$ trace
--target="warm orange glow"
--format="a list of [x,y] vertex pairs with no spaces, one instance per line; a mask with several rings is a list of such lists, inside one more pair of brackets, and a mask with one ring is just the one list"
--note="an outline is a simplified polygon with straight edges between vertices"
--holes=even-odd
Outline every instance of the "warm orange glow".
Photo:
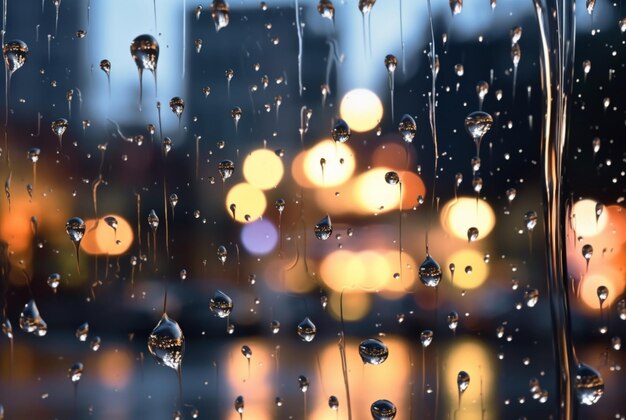
[[366,89],[355,89],[346,93],[343,97],[340,104],[340,110],[341,118],[345,120],[353,131],[358,132],[363,132],[371,130],[379,124],[383,116],[383,106],[377,95],[371,91]]
[[483,407],[492,419],[498,418],[497,407],[493,400],[494,392],[494,379],[497,375],[492,361],[497,359],[490,352],[486,346],[475,340],[455,340],[450,343],[450,349],[443,364],[446,368],[442,379],[444,383],[442,389],[446,396],[450,407],[458,407],[458,395],[457,376],[460,370],[468,373],[470,377],[470,384],[463,394],[460,409],[458,413],[458,419],[479,420],[484,418],[482,411]]
[[[358,345],[361,339],[369,338],[364,336],[357,340],[348,340],[346,347],[347,364],[353,414],[353,419],[371,419],[370,407],[373,402],[379,399],[387,399],[391,401],[397,406],[398,412],[397,419],[409,419],[408,414],[410,386],[408,385],[413,377],[418,378],[421,373],[418,366],[407,368],[410,359],[416,355],[409,355],[409,348],[405,342],[396,337],[388,335],[380,338],[389,349],[389,357],[385,362],[379,365],[364,365],[358,354]],[[322,375],[323,386],[318,386],[311,389],[316,393],[309,398],[310,404],[309,419],[347,419],[347,405],[339,352],[336,343],[326,345],[319,354],[320,363],[323,368]],[[339,401],[339,407],[338,414],[330,409],[327,402],[330,395],[336,395]]]
[[[286,291],[293,293],[305,293],[310,291],[317,287],[316,282],[312,280],[310,276],[306,274],[303,257],[294,265],[294,256],[287,259],[271,261],[266,267],[265,272],[265,276],[268,286],[274,291],[282,293]],[[285,241],[286,246],[293,246],[290,242]]]
[[597,235],[604,230],[608,220],[608,216],[605,210],[596,221],[596,206],[597,202],[595,200],[585,199],[576,202],[573,207],[572,212],[572,224],[577,236],[589,237]]
[[399,271],[400,262],[399,261],[399,255],[397,250],[388,250],[383,254],[390,268],[390,272],[386,273],[385,278],[389,280],[386,281],[385,287],[382,291],[381,296],[389,298],[397,298],[399,294],[405,294],[406,292],[411,290],[418,276],[419,266],[415,261],[411,255],[403,251],[402,254],[402,270],[401,277],[398,279],[393,278],[393,274]]
[[266,149],[258,149],[249,154],[244,161],[243,166],[243,175],[247,182],[260,189],[265,190],[276,187],[283,177],[284,170],[282,160],[273,151]]
[[[132,226],[121,216],[114,214],[98,219],[97,224],[95,219],[89,219],[85,221],[86,227],[85,235],[81,243],[81,249],[85,252],[92,255],[121,255],[127,251],[133,243],[134,237]],[[110,216],[115,217],[118,223],[116,231],[103,220]]]
[[97,368],[98,376],[103,385],[111,389],[121,389],[127,386],[133,374],[133,363],[134,365],[133,355],[126,351],[116,349],[114,350],[101,350],[101,354],[98,360]]
[[357,178],[355,185],[355,193],[356,199],[355,204],[359,207],[361,211],[369,213],[381,213],[399,209],[400,193],[399,184],[393,185],[388,184],[385,180],[385,174],[392,169],[382,167],[369,170]]
[[366,274],[366,270],[357,254],[351,251],[343,250],[338,250],[327,255],[322,261],[320,268],[320,274],[322,279],[327,286],[336,291],[340,292],[345,289],[353,289],[358,287],[365,282]]
[[0,237],[9,243],[10,249],[16,252],[22,252],[28,249],[32,244],[33,231],[31,227],[31,214],[27,207],[27,203],[12,202],[12,212],[3,212],[0,224]]
[[604,286],[608,288],[609,292],[608,297],[603,304],[604,309],[609,307],[617,297],[619,297],[624,291],[626,278],[624,272],[614,269],[605,267],[595,272],[591,272],[583,277],[580,284],[580,299],[590,308],[599,310],[600,306],[597,290],[599,286]]
[[[397,142],[391,142],[382,144],[376,148],[372,155],[372,167],[389,167],[396,171],[399,171],[414,167],[414,154],[415,146],[399,143],[402,140],[398,134]],[[407,149],[409,152],[409,161],[407,161]]]
[[[473,289],[482,285],[489,275],[489,269],[488,265],[484,263],[483,255],[476,251],[471,249],[463,249],[449,256],[445,264],[442,268],[446,278],[450,278],[450,272],[449,267],[450,263],[455,263],[455,268],[453,285],[458,288],[465,290]],[[466,273],[466,267],[471,267],[471,273]]]
[[294,180],[299,186],[306,188],[314,188],[315,186],[307,177],[304,171],[304,162],[307,155],[307,151],[302,151],[296,155],[292,162],[291,167],[291,173]]
[[[230,346],[222,359],[226,361],[226,371],[223,375],[228,380],[228,387],[223,398],[231,407],[237,396],[242,394],[245,403],[244,418],[252,418],[262,420],[270,420],[271,406],[275,393],[271,385],[273,377],[272,373],[276,362],[273,353],[274,349],[269,347],[259,340],[253,340],[237,341]],[[243,345],[248,345],[252,352],[252,356],[249,360],[240,352]],[[232,408],[229,412],[227,419],[232,420],[240,420],[239,414]]]
[[318,187],[332,187],[340,185],[349,180],[355,169],[355,157],[351,148],[344,143],[336,143],[329,139],[326,139],[318,143],[306,152],[303,163],[304,173],[309,182]]
[[440,218],[442,226],[447,233],[453,236],[468,241],[467,233],[469,228],[474,227],[478,228],[479,232],[478,241],[487,237],[493,229],[496,221],[494,212],[489,204],[485,200],[467,197],[459,197],[458,200],[451,200],[443,207]]
[[426,197],[426,188],[424,183],[420,176],[413,172],[407,171],[398,171],[402,185],[402,206],[403,210],[410,209],[418,205],[418,196]]
[[232,219],[233,215],[230,208],[232,204],[236,204],[235,215],[235,220],[241,223],[246,223],[254,221],[260,218],[266,209],[267,203],[264,193],[259,189],[247,183],[239,183],[231,188],[226,196],[225,209]]
[[[343,297],[343,317],[345,321],[356,321],[362,319],[369,312],[371,305],[371,299],[368,293],[357,291],[345,291]],[[340,293],[336,292],[330,293],[328,304],[328,311],[334,319],[339,320],[341,319]]]

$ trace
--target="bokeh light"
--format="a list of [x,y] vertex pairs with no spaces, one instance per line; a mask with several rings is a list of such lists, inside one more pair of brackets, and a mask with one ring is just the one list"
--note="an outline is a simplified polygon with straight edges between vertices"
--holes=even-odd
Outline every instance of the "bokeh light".
[[[448,275],[450,274],[449,267],[450,263],[454,263],[455,267],[453,285],[458,288],[465,290],[473,289],[482,285],[489,275],[489,270],[488,265],[484,263],[483,256],[479,252],[469,249],[463,249],[456,252],[447,258],[445,266],[441,268]],[[468,266],[471,269],[467,270]]]
[[604,230],[608,220],[608,216],[605,210],[596,220],[596,200],[584,199],[576,202],[572,209],[572,226],[578,236],[588,237],[597,235]]
[[341,100],[340,109],[341,118],[345,120],[353,131],[358,132],[363,132],[371,130],[379,124],[383,116],[383,107],[381,101],[376,94],[369,90],[365,89],[355,89],[346,93]]
[[352,175],[355,169],[356,162],[352,149],[344,143],[336,143],[329,139],[320,142],[307,151],[303,161],[304,174],[310,183],[318,187],[333,187],[345,183]]
[[392,169],[382,167],[369,170],[358,177],[355,184],[355,203],[363,212],[372,213],[380,213],[399,209],[398,205],[400,200],[400,192],[399,185],[390,185],[385,180],[385,174]]
[[97,370],[98,376],[103,385],[110,389],[116,390],[123,389],[128,385],[134,372],[133,371],[134,358],[132,354],[127,351],[118,349],[112,349],[108,350],[102,350],[97,365]]
[[580,289],[579,293],[581,299],[587,307],[594,309],[600,309],[600,302],[597,293],[598,287],[605,286],[609,291],[608,297],[602,305],[606,310],[614,301],[618,297],[624,292],[626,279],[624,272],[608,267],[604,267],[594,272],[590,272],[580,280]]
[[232,204],[236,204],[235,216],[235,220],[241,223],[246,223],[255,221],[263,215],[267,205],[267,201],[263,192],[259,189],[247,183],[239,183],[231,188],[228,192],[225,204],[226,210],[232,219],[233,215],[230,208]]
[[[134,236],[132,227],[122,216],[115,214],[110,214],[98,219],[87,219],[85,222],[86,228],[85,235],[80,245],[81,249],[87,253],[93,255],[109,255],[114,256],[124,254],[130,247],[133,243]],[[105,222],[105,217],[114,217],[117,221],[117,228],[115,230]]]
[[244,246],[249,253],[256,255],[264,255],[270,252],[276,247],[278,240],[278,234],[277,230],[272,223],[266,220],[258,220],[244,226],[241,233],[241,239]]
[[450,407],[458,407],[458,394],[457,376],[460,371],[466,371],[470,377],[470,384],[463,394],[460,409],[458,413],[458,418],[473,420],[485,419],[483,409],[488,413],[490,418],[499,418],[493,399],[494,386],[493,380],[497,373],[492,361],[496,359],[490,352],[488,348],[478,341],[467,339],[453,341],[443,364],[445,368],[443,378],[445,391]]
[[494,212],[491,207],[486,201],[479,199],[467,197],[458,197],[458,199],[449,201],[442,209],[440,219],[444,230],[455,237],[467,241],[468,239],[467,233],[469,228],[474,227],[478,228],[479,232],[478,241],[487,237],[492,231],[496,221]]
[[[344,321],[358,321],[368,314],[371,307],[371,298],[369,294],[370,293],[359,291],[350,290],[352,291],[345,291],[343,295],[343,317]],[[332,292],[329,297],[328,304],[328,309],[333,318],[337,320],[341,319],[341,292]]]
[[273,188],[277,186],[283,177],[284,171],[282,160],[273,151],[266,149],[257,149],[249,154],[244,161],[243,166],[243,175],[247,182],[260,189],[265,190]]

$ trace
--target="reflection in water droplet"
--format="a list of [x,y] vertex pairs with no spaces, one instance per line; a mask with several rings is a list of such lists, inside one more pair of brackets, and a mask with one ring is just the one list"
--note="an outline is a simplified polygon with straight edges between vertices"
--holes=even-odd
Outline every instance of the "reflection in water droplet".
[[537,289],[528,287],[525,291],[524,294],[524,300],[527,306],[531,308],[535,306],[537,304],[539,296],[539,292]]
[[216,33],[217,32],[229,25],[229,15],[230,9],[228,3],[224,0],[213,0],[211,7],[211,16],[214,21]]
[[82,363],[78,362],[74,364],[68,369],[68,376],[73,383],[76,383],[81,379],[83,371],[84,368]]
[[425,286],[430,287],[437,287],[440,282],[442,277],[442,273],[440,265],[428,254],[425,259],[420,266],[419,271],[419,276],[421,281]]
[[297,334],[303,341],[310,342],[315,338],[316,332],[316,327],[310,319],[311,318],[307,317],[297,326]]
[[132,42],[130,46],[130,53],[137,67],[139,76],[139,109],[141,109],[143,93],[142,86],[142,81],[143,71],[147,70],[152,72],[155,80],[155,93],[157,88],[157,67],[160,49],[158,42],[152,35],[144,34],[136,37]]
[[389,351],[387,347],[382,341],[375,338],[371,338],[362,341],[359,345],[359,354],[364,364],[368,364],[377,365],[382,364],[387,358],[389,354]]
[[331,135],[334,141],[340,143],[344,143],[349,140],[351,135],[351,131],[347,123],[343,119],[339,119],[335,125],[332,130]]
[[183,333],[177,322],[171,319],[164,313],[156,327],[153,330],[148,339],[148,350],[157,363],[171,368],[178,371],[180,367],[183,358],[185,347],[185,341]]
[[47,332],[47,324],[40,315],[39,311],[35,302],[32,298],[31,300],[26,303],[19,316],[19,325],[21,330],[28,333],[32,333],[38,336],[45,336]]
[[79,340],[83,342],[87,339],[89,331],[89,325],[86,321],[78,327],[75,333],[75,335]]
[[402,118],[399,124],[398,129],[404,141],[408,143],[412,142],[415,136],[417,127],[416,128],[416,123],[414,119],[410,115],[406,114]]
[[327,215],[317,224],[315,225],[314,232],[317,239],[321,240],[325,240],[329,239],[332,234],[333,229],[331,220],[329,215]]
[[432,342],[434,337],[434,334],[432,330],[425,330],[420,333],[420,342],[423,348],[425,348],[429,346]]
[[233,308],[233,302],[231,298],[220,290],[217,290],[209,302],[209,309],[220,318],[225,318],[229,316]]
[[370,410],[373,420],[392,420],[396,417],[397,410],[396,406],[389,400],[382,399],[376,401],[371,405]]
[[576,370],[575,379],[575,385],[577,397],[579,402],[584,405],[592,405],[598,402],[604,393],[604,382],[602,377],[598,371],[583,363],[579,363]]

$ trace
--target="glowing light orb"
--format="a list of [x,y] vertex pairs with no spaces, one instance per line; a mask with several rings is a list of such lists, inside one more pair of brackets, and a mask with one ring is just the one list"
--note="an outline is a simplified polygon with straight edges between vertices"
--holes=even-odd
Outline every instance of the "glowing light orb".
[[366,89],[355,89],[346,93],[343,97],[340,104],[340,112],[341,118],[345,120],[353,131],[358,132],[363,132],[371,130],[379,124],[383,116],[383,106],[381,101],[375,93]]
[[459,197],[458,200],[451,200],[443,207],[440,220],[445,231],[453,236],[467,241],[468,229],[475,226],[479,231],[478,241],[487,237],[493,229],[496,221],[494,212],[490,205],[483,200],[469,197]]
[[308,181],[315,186],[320,187],[332,187],[340,185],[349,180],[353,173],[355,168],[355,159],[352,149],[344,143],[335,143],[330,139],[319,142],[308,151],[307,151],[303,161],[303,165],[304,173]]
[[226,210],[230,217],[234,217],[231,208],[232,203],[236,206],[234,214],[235,220],[241,223],[247,223],[252,222],[260,218],[266,209],[267,203],[266,197],[261,190],[247,183],[239,183],[231,188],[227,195],[225,203]]
[[265,190],[276,187],[283,177],[284,169],[282,161],[273,151],[266,149],[258,149],[249,154],[244,161],[243,166],[243,175],[247,182],[260,189]]

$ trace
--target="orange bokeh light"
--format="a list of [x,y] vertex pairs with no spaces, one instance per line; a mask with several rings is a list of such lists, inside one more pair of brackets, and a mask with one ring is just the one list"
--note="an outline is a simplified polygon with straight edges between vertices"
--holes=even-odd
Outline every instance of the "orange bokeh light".
[[[111,214],[99,219],[89,219],[85,221],[86,228],[84,237],[81,243],[81,249],[85,252],[92,255],[110,255],[115,256],[124,254],[129,249],[133,242],[134,238],[132,227],[121,215]],[[117,221],[117,229],[115,230],[105,222],[105,217],[114,217]]]

